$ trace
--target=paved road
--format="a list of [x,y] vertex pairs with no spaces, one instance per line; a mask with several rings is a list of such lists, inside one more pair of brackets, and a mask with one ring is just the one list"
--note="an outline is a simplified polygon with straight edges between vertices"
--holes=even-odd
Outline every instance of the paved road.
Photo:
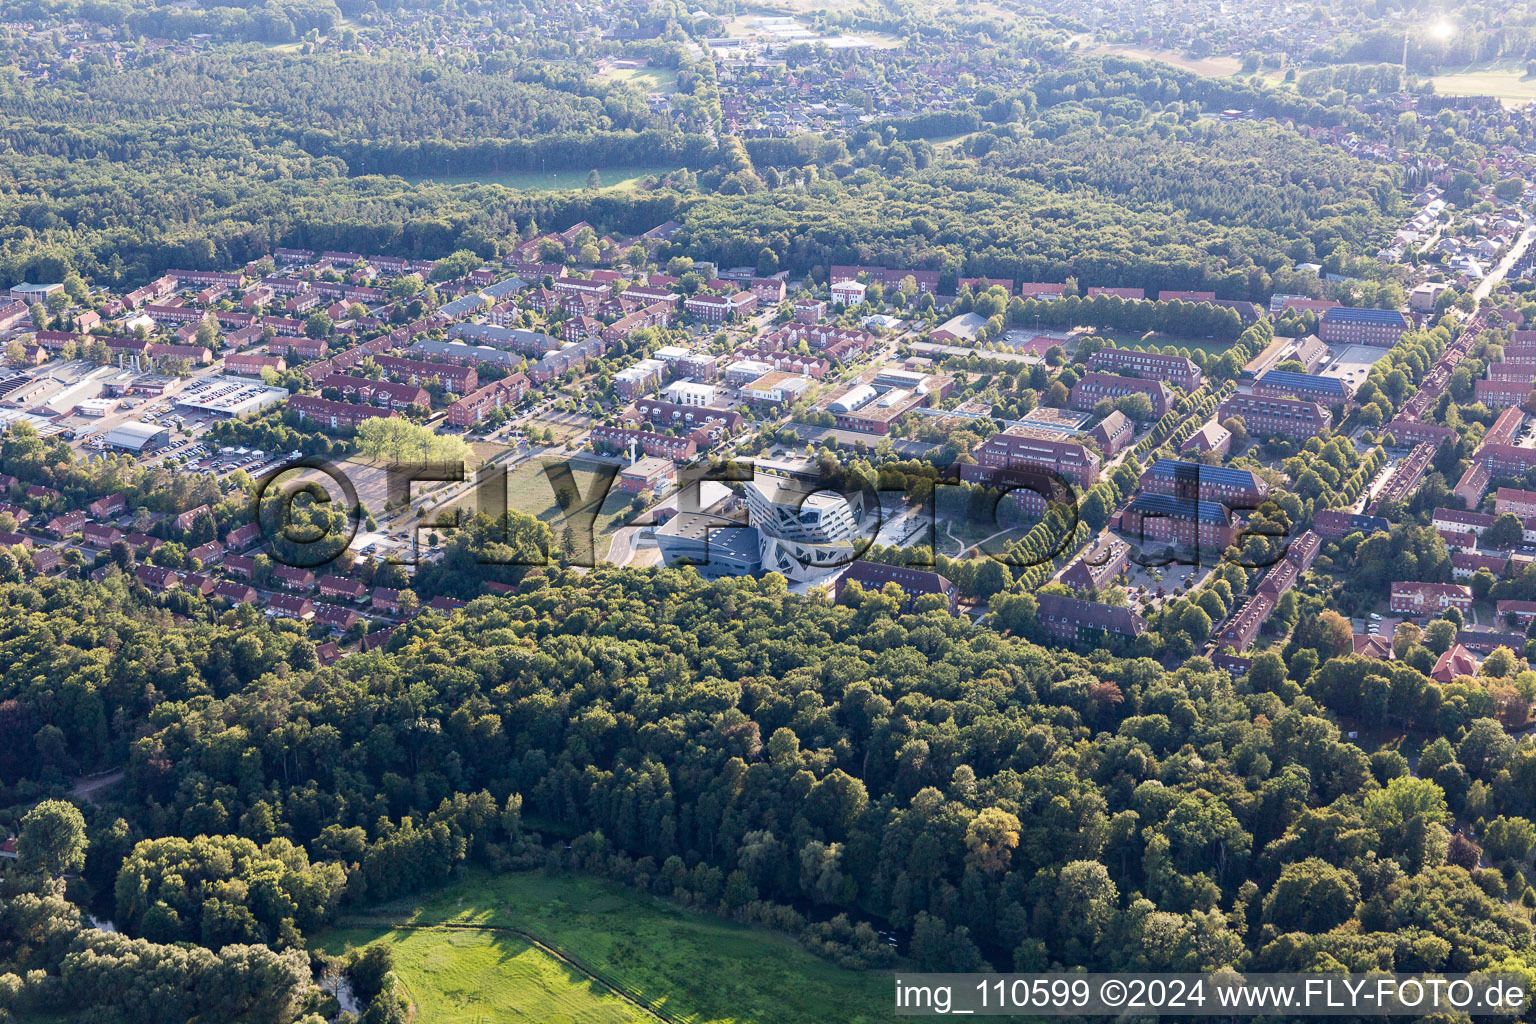
[[1513,265],[1530,246],[1536,237],[1536,223],[1525,230],[1506,256],[1484,279],[1474,290],[1473,296],[1480,303],[1490,295],[1492,290],[1507,274]]
[[639,527],[625,527],[619,529],[613,534],[608,551],[603,560],[619,566],[627,565],[630,560],[633,550],[634,542],[638,537]]

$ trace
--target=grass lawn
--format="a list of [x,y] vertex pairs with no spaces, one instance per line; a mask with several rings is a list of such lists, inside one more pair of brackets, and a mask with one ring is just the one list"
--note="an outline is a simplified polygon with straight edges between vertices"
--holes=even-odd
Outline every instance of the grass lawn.
[[[552,878],[539,872],[496,876],[479,873],[420,902],[387,905],[317,937],[317,944],[333,953],[344,944],[383,940],[396,943],[396,968],[427,1024],[481,1019],[551,1021],[546,1009],[562,996],[558,984],[562,972],[524,961],[525,944],[454,943],[464,932],[410,929],[445,923],[520,930],[635,999],[684,1024],[866,1024],[891,1018],[889,978],[885,973],[848,971],[816,958],[786,938],[680,908],[609,882],[581,877]],[[592,1013],[601,1012],[602,986],[566,975],[571,985],[592,1000]],[[443,1017],[425,1012],[428,1007],[443,1007]],[[511,932],[480,933],[514,939]],[[594,1016],[575,1020],[631,1019]]]
[[338,953],[348,945],[363,946],[380,940],[392,944],[396,973],[423,1024],[479,1024],[484,1021],[526,1021],[539,1024],[624,1024],[654,1022],[655,1018],[618,997],[600,983],[512,933],[483,930],[425,929],[381,930],[375,927],[335,929],[324,936],[327,952]]
[[1519,107],[1536,99],[1536,78],[1526,75],[1524,66],[1514,60],[1473,65],[1456,71],[1438,75],[1431,79],[1437,93],[1452,96],[1491,96],[1499,98],[1507,107]]
[[637,68],[633,69],[616,69],[604,77],[631,83],[647,93],[657,92],[670,94],[676,92],[678,86],[676,73],[673,69],[659,68]]
[[[556,502],[553,488],[543,470],[541,461],[537,457],[521,464],[507,474],[507,508],[533,516],[550,526],[559,542],[564,519]],[[599,559],[605,556],[612,540],[613,533],[632,517],[630,511],[632,496],[618,491],[615,486],[611,486],[597,512],[597,517],[592,527],[594,554]],[[600,475],[581,459],[570,459],[574,483],[584,497],[591,495]],[[476,496],[474,490],[465,490],[456,500],[445,505],[439,515],[456,506],[474,507]],[[572,514],[578,514],[589,505],[584,504],[572,510]]]
[[539,416],[529,421],[527,425],[552,432],[557,443],[565,443],[574,437],[595,425],[588,419],[584,419],[579,422],[564,421],[548,416]]
[[1203,75],[1215,77],[1235,75],[1241,70],[1241,62],[1234,58],[1226,57],[1190,58],[1180,52],[1118,44],[1107,44],[1092,48],[1089,52],[1110,53],[1136,60],[1149,61],[1159,61]]
[[[405,178],[413,184],[431,183],[448,185],[471,184],[497,184],[520,191],[584,190],[589,169],[541,172],[511,172],[503,174],[488,172],[460,175],[445,175]],[[670,166],[639,166],[631,167],[597,168],[601,181],[600,190],[632,192],[637,190],[640,182],[651,175],[659,177],[678,169]]]
[[1219,355],[1230,349],[1235,342],[1210,339],[1196,339],[1177,337],[1156,333],[1144,339],[1144,334],[1137,332],[1110,331],[1095,331],[1098,336],[1109,338],[1116,346],[1129,348],[1138,347],[1146,349],[1155,347],[1159,349],[1166,345],[1203,351],[1210,355]]
[[977,133],[966,132],[928,139],[936,148],[943,149],[959,148],[965,141]]

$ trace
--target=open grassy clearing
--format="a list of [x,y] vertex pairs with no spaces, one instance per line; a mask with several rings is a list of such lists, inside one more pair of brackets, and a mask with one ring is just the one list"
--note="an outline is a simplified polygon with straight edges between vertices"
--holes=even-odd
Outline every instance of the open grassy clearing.
[[1210,339],[1197,339],[1172,336],[1154,332],[1149,337],[1140,332],[1129,332],[1105,330],[1095,332],[1098,336],[1107,338],[1119,347],[1134,348],[1134,347],[1162,349],[1165,345],[1172,345],[1180,349],[1199,350],[1203,351],[1208,355],[1219,355],[1230,349],[1235,342]]
[[[559,1021],[552,1006],[579,1006],[593,1014],[634,1011],[603,991],[606,983],[678,1024],[867,1024],[891,1017],[888,975],[845,970],[822,961],[781,936],[696,913],[603,880],[528,873],[497,876],[478,873],[421,901],[385,905],[318,936],[316,944],[330,952],[376,940],[394,943],[397,969],[425,1023],[489,1020]],[[518,937],[519,931],[568,960],[564,965]],[[646,1019],[620,1016],[568,1017],[580,1021]],[[444,924],[478,927],[481,931],[431,928]]]
[[[487,172],[458,175],[443,175],[405,178],[413,184],[496,184],[521,191],[585,190],[587,177],[591,169],[540,172],[511,172],[502,174]],[[646,177],[661,177],[678,169],[670,166],[643,166],[634,167],[597,168],[601,182],[600,190],[635,192]]]
[[[547,524],[555,533],[557,543],[567,521],[556,500],[554,489],[543,469],[541,458],[536,457],[522,463],[507,474],[507,508],[532,516]],[[634,515],[631,510],[632,496],[616,490],[616,476],[613,485],[598,506],[592,529],[594,553],[599,560],[606,555],[615,531]],[[548,457],[567,462],[571,469],[574,483],[583,498],[592,499],[600,475],[591,463],[556,455]],[[474,511],[477,495],[473,489],[465,489],[451,502],[436,510],[433,521],[442,521],[441,516],[451,516],[450,509],[461,507],[469,511]],[[579,502],[569,513],[574,517],[591,510],[591,500]]]
[[1120,44],[1104,44],[1088,48],[1088,52],[1109,53],[1137,60],[1164,62],[1200,74],[1215,77],[1235,75],[1241,70],[1241,62],[1234,58],[1224,57],[1192,58],[1178,52],[1166,50]]
[[1525,66],[1511,61],[1478,64],[1431,78],[1437,93],[1452,96],[1492,96],[1498,98],[1508,107],[1518,107],[1536,100],[1536,77],[1527,76]]
[[635,68],[615,69],[603,77],[632,84],[648,93],[655,92],[671,94],[676,92],[678,86],[676,73],[673,69],[649,68]]
[[336,929],[326,934],[325,950],[336,954],[348,946],[361,946],[382,941],[392,945],[396,974],[416,1010],[417,1020],[429,1024],[478,1024],[487,1020],[569,1024],[652,1024],[657,1019],[623,1000],[600,983],[512,933],[487,930],[423,929],[380,930],[374,927]]

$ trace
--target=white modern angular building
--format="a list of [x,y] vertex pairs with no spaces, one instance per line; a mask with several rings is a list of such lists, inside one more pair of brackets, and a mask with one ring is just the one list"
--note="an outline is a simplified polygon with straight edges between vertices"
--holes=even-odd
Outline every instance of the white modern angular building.
[[861,537],[860,519],[864,503],[862,493],[847,497],[829,490],[818,490],[815,484],[761,472],[743,485],[750,525],[758,529],[761,537],[762,571],[775,571],[794,581],[807,580],[848,564],[855,556],[855,542]]

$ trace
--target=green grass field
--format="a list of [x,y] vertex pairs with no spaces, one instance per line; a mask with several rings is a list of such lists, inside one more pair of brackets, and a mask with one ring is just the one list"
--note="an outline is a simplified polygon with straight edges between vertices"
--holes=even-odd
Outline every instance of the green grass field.
[[392,944],[396,973],[423,1024],[477,1024],[484,1021],[527,1021],[531,1024],[625,1024],[655,1022],[655,1018],[620,998],[599,983],[513,934],[486,930],[406,929],[383,932],[370,927],[334,930],[326,935],[327,951],[338,952],[347,945],[362,946],[381,940]]
[[604,77],[627,82],[636,86],[647,93],[656,92],[669,94],[677,92],[677,76],[674,70],[663,68],[616,69]]
[[1089,48],[1089,52],[1108,53],[1142,61],[1158,61],[1210,77],[1223,77],[1237,74],[1241,69],[1241,63],[1234,58],[1219,56],[1204,58],[1193,58],[1179,52],[1120,44],[1105,44]]
[[[623,1021],[646,1018],[603,987],[607,983],[678,1024],[866,1024],[891,1018],[888,975],[844,970],[817,958],[784,937],[698,914],[602,880],[527,873],[499,876],[477,874],[420,902],[386,905],[316,937],[316,945],[330,952],[375,941],[393,942],[397,973],[416,1005],[421,1024],[473,1024],[480,1021]],[[497,928],[518,930],[579,965],[579,971],[520,939],[514,931],[491,931]],[[431,928],[443,924],[478,926],[481,931]]]
[[1160,349],[1167,344],[1192,350],[1200,349],[1210,355],[1220,355],[1232,347],[1233,342],[1208,339],[1196,339],[1172,336],[1155,333],[1149,338],[1144,338],[1144,334],[1139,332],[1109,331],[1095,331],[1099,336],[1109,338],[1115,345],[1125,347],[1141,347],[1145,348],[1155,346]]
[[[542,172],[521,172],[498,174],[489,172],[474,174],[406,177],[413,184],[432,183],[449,185],[472,184],[497,184],[520,191],[584,190],[589,169]],[[659,177],[678,169],[674,167],[641,166],[643,167],[597,168],[601,181],[600,190],[635,192],[646,177]]]
[[[507,474],[507,508],[533,516],[550,526],[559,542],[564,519],[556,502],[553,489],[539,459],[535,458],[519,465]],[[628,519],[633,518],[631,511],[632,496],[611,487],[599,508],[592,529],[594,553],[598,559],[605,556],[612,541],[612,534]],[[584,468],[580,458],[571,461],[572,477],[582,496],[592,494],[598,474],[590,468]],[[473,490],[467,490],[439,510],[438,515],[448,515],[448,510],[458,506],[474,507],[477,497]],[[580,506],[572,512],[580,512],[584,506]]]
[[1536,99],[1536,78],[1526,75],[1524,65],[1509,61],[1470,66],[1456,71],[1438,75],[1431,79],[1438,94],[1453,96],[1494,96],[1509,107],[1521,106]]

